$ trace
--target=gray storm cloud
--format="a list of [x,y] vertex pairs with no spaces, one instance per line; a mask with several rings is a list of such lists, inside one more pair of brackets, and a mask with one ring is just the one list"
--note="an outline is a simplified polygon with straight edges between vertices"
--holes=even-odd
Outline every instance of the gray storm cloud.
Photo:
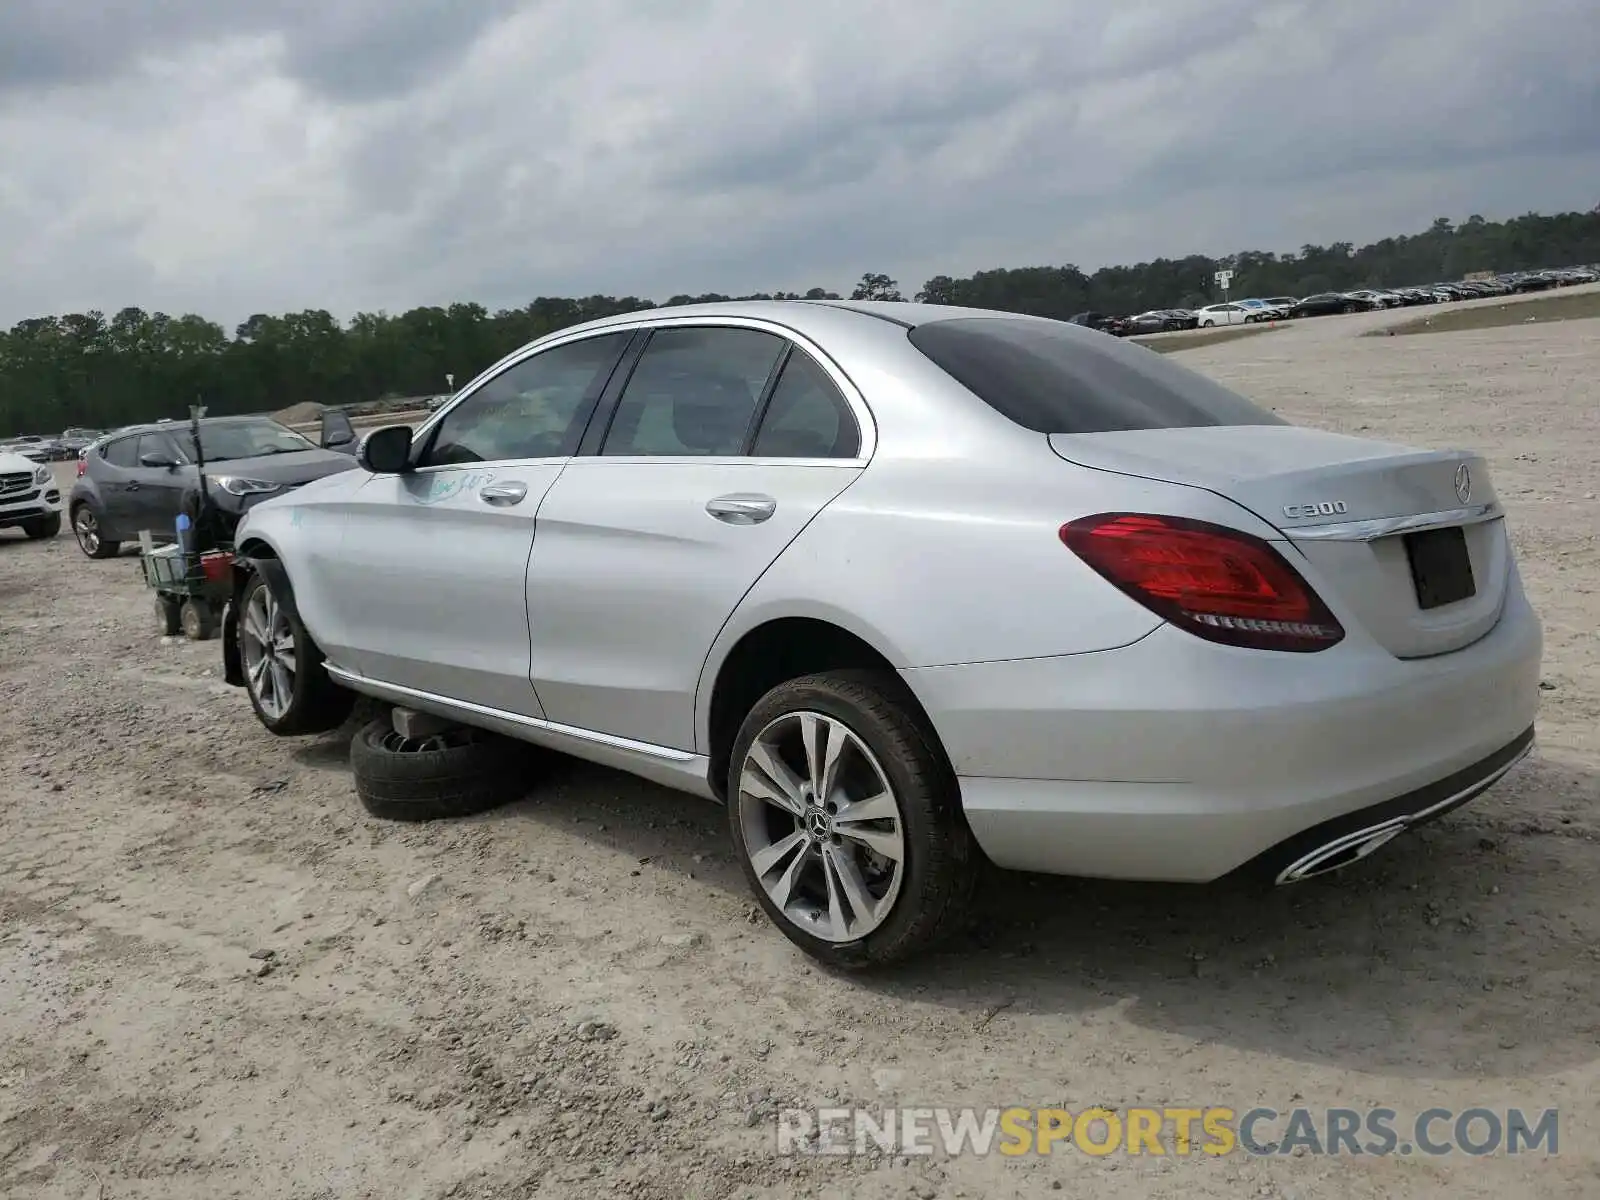
[[889,271],[911,290],[932,274],[1069,261],[1086,267],[1196,251],[1296,248],[1303,241],[1363,240],[1423,228],[1434,216],[1590,207],[1600,198],[1600,25],[1580,0],[1410,0],[1405,4],[1092,3],[1087,0],[1016,0],[987,8],[944,0],[768,0],[483,0],[398,4],[377,0],[172,0],[151,7],[14,0],[0,8],[0,243],[7,270],[0,322],[60,310],[132,304],[236,320],[251,312],[318,306],[340,313],[468,299],[499,307],[538,295],[846,287],[865,269]]

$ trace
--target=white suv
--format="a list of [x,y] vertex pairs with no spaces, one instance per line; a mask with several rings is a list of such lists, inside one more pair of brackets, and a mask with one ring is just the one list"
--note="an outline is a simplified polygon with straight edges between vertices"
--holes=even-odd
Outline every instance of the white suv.
[[20,527],[31,540],[56,536],[61,526],[62,497],[60,489],[49,466],[36,463],[13,451],[0,451],[0,529]]

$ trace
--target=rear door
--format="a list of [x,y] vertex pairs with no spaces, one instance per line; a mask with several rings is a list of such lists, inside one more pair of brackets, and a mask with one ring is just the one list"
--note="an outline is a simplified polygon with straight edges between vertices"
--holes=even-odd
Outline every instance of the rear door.
[[414,471],[398,476],[376,476],[354,493],[346,508],[336,561],[316,567],[326,585],[317,599],[339,663],[380,681],[524,715],[543,716],[529,681],[530,645],[525,585],[537,514],[547,492],[578,444],[606,384],[633,335],[628,331],[572,339],[523,357],[467,389],[421,441]]
[[658,326],[614,400],[591,453],[572,459],[544,501],[528,581],[528,613],[533,639],[532,677],[543,707],[553,721],[658,746],[694,750],[694,692],[707,654],[718,632],[751,586],[819,511],[857,478],[863,467],[865,409],[847,398],[848,381],[823,359],[755,322]]

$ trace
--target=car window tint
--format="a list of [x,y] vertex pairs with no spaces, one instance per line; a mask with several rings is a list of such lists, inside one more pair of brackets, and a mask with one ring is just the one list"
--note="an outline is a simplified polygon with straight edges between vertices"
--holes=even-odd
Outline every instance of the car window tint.
[[781,337],[755,330],[725,327],[694,327],[657,330],[647,345],[624,390],[602,448],[605,455],[740,455],[756,406],[770,374],[787,343]]
[[159,434],[153,433],[147,433],[140,436],[137,440],[137,445],[134,455],[134,465],[141,466],[143,457],[148,454],[155,454],[170,458],[178,457],[168,439]]
[[[229,418],[200,426],[200,449],[209,463],[315,450],[318,446],[302,435],[270,419],[243,419]],[[170,449],[175,451],[180,441],[185,461],[193,460],[196,450],[193,434],[188,430],[183,430],[170,439]]]
[[860,440],[856,423],[845,399],[820,365],[802,350],[795,349],[784,366],[754,441],[753,454],[758,457],[853,458],[859,451]]
[[101,449],[101,455],[107,462],[116,467],[126,469],[135,467],[138,462],[137,447],[140,439],[136,437],[127,437],[108,443]]
[[419,466],[434,466],[562,456],[574,454],[593,405],[632,334],[621,332],[569,342],[520,361],[478,387],[442,419]]
[[975,395],[1015,423],[1036,432],[1071,434],[1143,429],[1286,424],[1280,418],[1207,377],[1150,350],[1115,339],[1091,335],[1073,325],[1052,321],[1000,318],[957,318],[922,324],[907,334],[913,345]]

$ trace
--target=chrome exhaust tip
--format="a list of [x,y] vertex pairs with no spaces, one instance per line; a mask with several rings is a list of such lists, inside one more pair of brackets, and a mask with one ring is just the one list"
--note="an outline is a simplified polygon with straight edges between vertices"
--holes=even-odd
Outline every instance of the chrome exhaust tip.
[[1408,820],[1397,820],[1356,831],[1333,840],[1305,854],[1280,871],[1275,880],[1276,885],[1292,884],[1343,869],[1371,854],[1404,832],[1409,826]]

